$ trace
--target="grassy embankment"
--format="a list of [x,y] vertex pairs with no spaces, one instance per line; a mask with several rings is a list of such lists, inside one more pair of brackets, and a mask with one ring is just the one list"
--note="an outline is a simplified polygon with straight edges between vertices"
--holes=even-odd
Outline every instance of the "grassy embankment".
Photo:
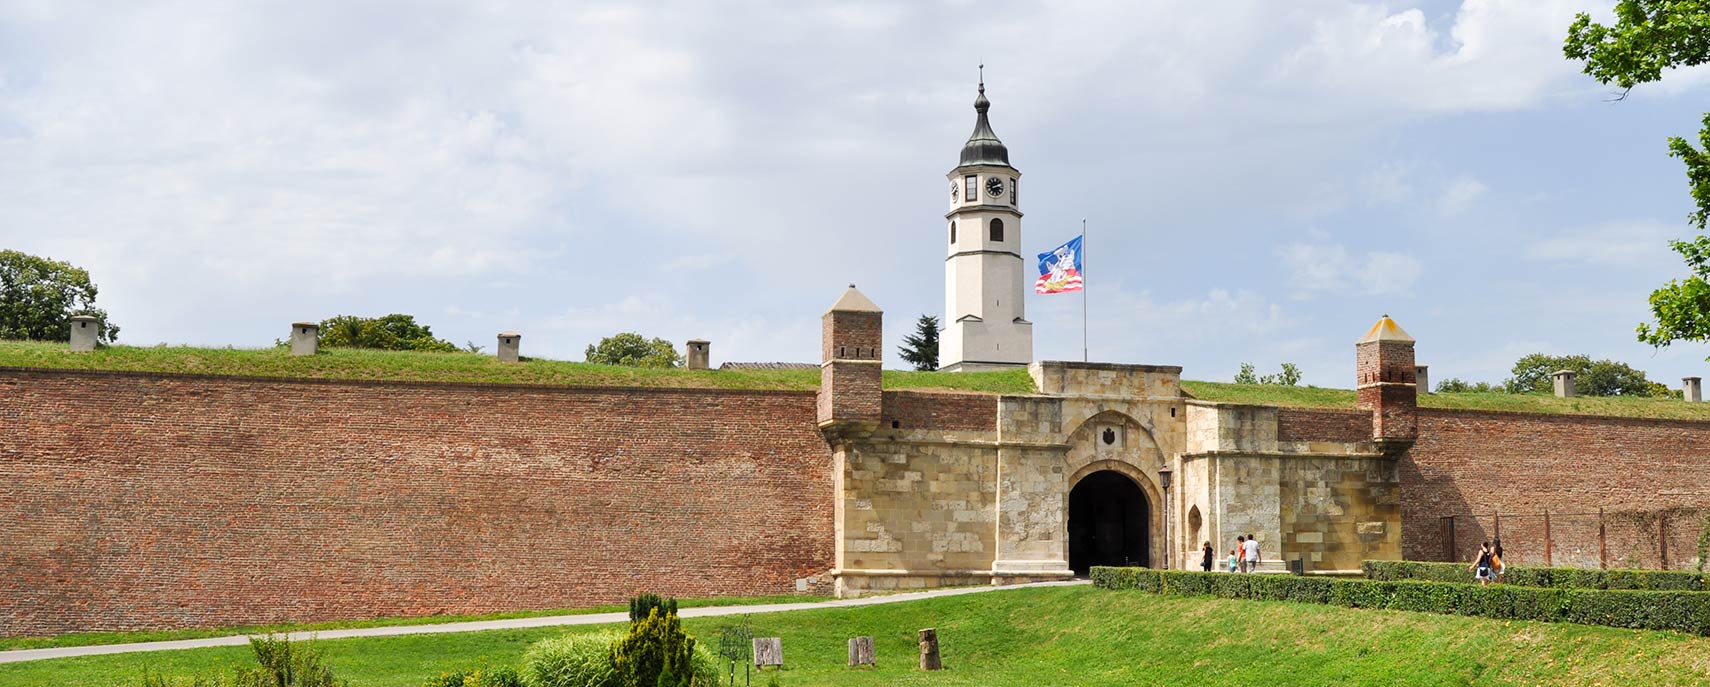
[[[216,637],[377,627],[425,625],[479,621],[617,612],[627,611],[627,605],[610,605],[575,609],[553,609],[514,611],[476,615],[444,615],[385,618],[209,628],[115,632],[89,632],[71,633],[47,637],[0,637],[0,651],[167,641]],[[679,605],[684,608],[716,606],[782,604],[822,601],[831,598],[803,595],[786,595],[761,597],[718,597],[680,600]]]
[[[782,685],[1066,686],[1071,685],[1517,685],[1701,685],[1710,682],[1710,639],[1676,634],[1298,604],[1155,595],[1073,587],[1013,590],[868,607],[753,615],[756,635],[782,637],[788,669],[781,674]],[[526,630],[325,641],[338,673],[355,687],[414,687],[441,670],[481,663],[514,664],[530,642],[561,633],[594,629],[543,628]],[[0,683],[17,687],[134,685],[145,665],[167,672],[189,672],[249,661],[247,646],[90,657],[0,665]],[[915,630],[938,627],[946,671],[930,675],[915,670]],[[847,637],[874,635],[879,666],[854,671],[844,666]],[[688,631],[710,642],[729,617],[685,620]]]
[[[0,341],[0,366],[117,370],[249,376],[516,384],[799,390],[817,389],[819,370],[780,370],[700,371],[634,368],[532,358],[516,364],[501,364],[492,356],[463,353],[427,353],[328,349],[315,356],[292,357],[283,349],[224,349],[181,347],[106,347],[90,353],[74,354],[58,343]],[[1495,411],[1701,420],[1710,421],[1710,403],[1692,404],[1675,399],[1582,397],[1566,399],[1540,394],[1422,394],[1421,407]],[[1353,409],[1356,398],[1352,390],[1183,381],[1183,388],[1196,398],[1212,401],[1297,407]],[[923,389],[1011,394],[1035,393],[1035,386],[1024,369],[995,372],[955,373],[884,371],[884,384],[888,389]]]

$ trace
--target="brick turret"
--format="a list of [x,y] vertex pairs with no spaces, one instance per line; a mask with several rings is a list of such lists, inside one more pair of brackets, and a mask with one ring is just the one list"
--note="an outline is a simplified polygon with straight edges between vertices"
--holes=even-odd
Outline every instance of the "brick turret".
[[1415,341],[1386,314],[1356,343],[1358,408],[1373,412],[1373,440],[1380,442],[1410,442],[1417,438],[1417,388],[1415,356]]
[[822,427],[836,423],[876,423],[880,420],[882,400],[881,366],[882,362],[882,310],[852,284],[823,317],[822,342],[822,378],[818,399],[818,422]]

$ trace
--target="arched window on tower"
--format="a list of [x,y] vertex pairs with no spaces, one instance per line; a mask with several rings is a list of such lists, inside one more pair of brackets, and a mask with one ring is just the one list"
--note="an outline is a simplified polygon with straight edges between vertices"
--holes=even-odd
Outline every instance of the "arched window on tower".
[[957,227],[956,222],[952,221],[949,228],[949,240],[951,244],[955,244],[956,240]]
[[994,217],[990,222],[990,241],[996,242],[1000,242],[1004,240],[1004,226],[1002,220]]

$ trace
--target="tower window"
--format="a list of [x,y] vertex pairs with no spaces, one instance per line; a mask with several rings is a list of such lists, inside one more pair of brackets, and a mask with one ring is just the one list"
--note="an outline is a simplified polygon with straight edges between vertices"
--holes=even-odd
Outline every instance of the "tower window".
[[1010,201],[1013,206],[1018,206],[1018,183],[1016,178],[1010,178]]
[[949,240],[952,245],[956,242],[956,237],[957,227],[956,222],[950,222],[949,235]]
[[967,175],[965,178],[965,187],[963,197],[965,201],[977,201],[979,197],[978,190],[978,175]]
[[1004,239],[1004,228],[1002,220],[994,217],[990,222],[990,241],[995,242],[1002,242]]

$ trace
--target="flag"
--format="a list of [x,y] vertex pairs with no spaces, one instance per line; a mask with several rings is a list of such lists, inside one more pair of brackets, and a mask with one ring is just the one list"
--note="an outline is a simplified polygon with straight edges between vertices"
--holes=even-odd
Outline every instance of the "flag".
[[1083,286],[1081,249],[1083,237],[1078,236],[1050,252],[1038,254],[1040,275],[1035,284],[1035,292],[1039,294],[1048,294],[1082,290]]

